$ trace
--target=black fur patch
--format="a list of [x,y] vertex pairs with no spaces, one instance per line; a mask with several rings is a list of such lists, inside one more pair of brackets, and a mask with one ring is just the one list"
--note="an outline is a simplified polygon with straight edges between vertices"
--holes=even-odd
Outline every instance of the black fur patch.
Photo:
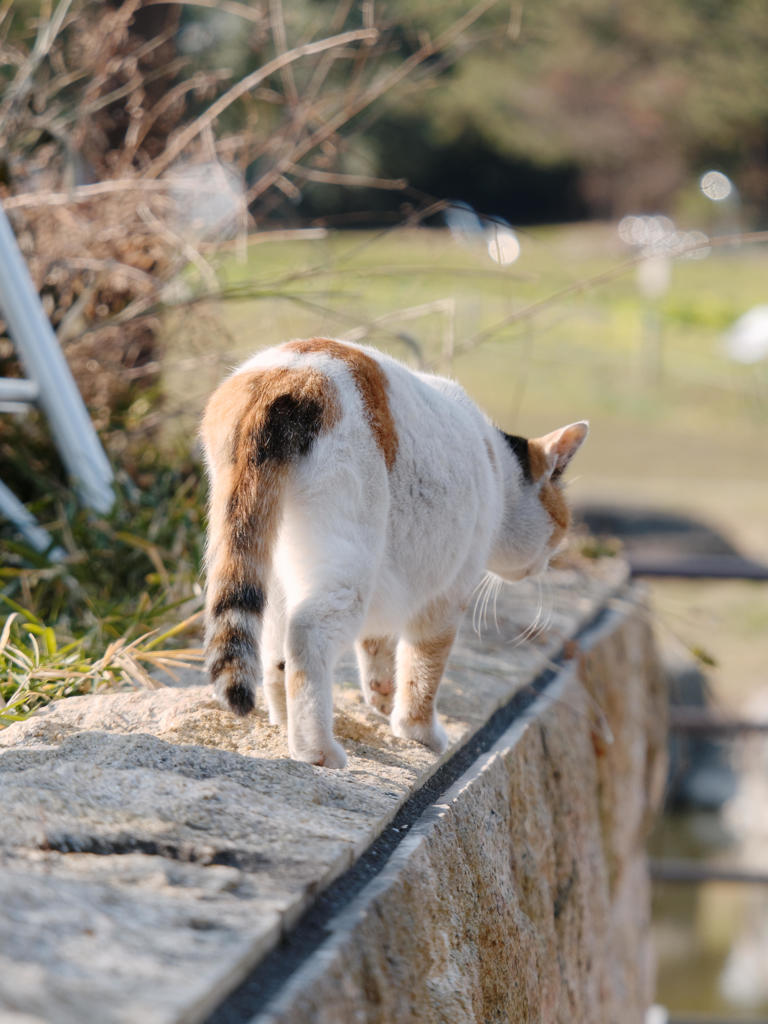
[[286,394],[275,399],[270,405],[263,423],[252,433],[249,459],[255,466],[270,461],[287,461],[297,456],[306,454],[322,427],[323,409],[317,400]]
[[510,435],[502,431],[503,437],[516,456],[521,467],[524,479],[529,484],[533,482],[528,444],[528,440],[524,438],[514,435]]
[[250,713],[254,710],[255,704],[253,694],[250,688],[239,681],[235,681],[226,688],[225,695],[226,700],[229,706],[234,713],[240,716],[244,716]]
[[265,602],[262,588],[255,584],[244,582],[232,582],[226,586],[213,608],[213,616],[218,617],[228,610],[235,609],[257,615],[261,615],[263,611]]
[[211,664],[209,670],[211,678],[214,680],[233,664],[245,660],[255,657],[255,650],[250,636],[242,630],[233,628],[226,633],[222,641],[215,644],[219,652],[217,656]]
[[277,665],[278,670],[282,672],[283,671],[285,670],[285,661],[280,661]]

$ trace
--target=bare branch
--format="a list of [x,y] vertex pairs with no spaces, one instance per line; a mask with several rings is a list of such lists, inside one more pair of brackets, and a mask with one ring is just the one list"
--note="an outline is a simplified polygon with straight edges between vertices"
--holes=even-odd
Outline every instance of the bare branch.
[[417,67],[442,48],[449,45],[488,10],[496,4],[499,0],[482,0],[433,41],[427,39],[418,50],[394,69],[376,81],[355,100],[350,102],[334,116],[330,118],[308,138],[298,143],[293,151],[255,182],[247,194],[247,203],[251,202],[273,185],[292,163],[296,163],[310,151],[332,136],[354,116],[404,79]]
[[406,179],[388,179],[364,175],[327,172],[311,168],[299,166],[292,171],[295,175],[307,180],[320,183],[344,186],[364,187],[399,191],[407,187],[408,183]]
[[135,178],[109,180],[98,183],[78,186],[66,192],[52,192],[48,191],[21,193],[3,200],[3,206],[6,210],[52,206],[66,206],[89,201],[96,198],[134,191],[166,191],[169,187],[169,183],[165,181],[146,180]]
[[145,0],[143,7],[163,5],[165,6],[176,5],[194,6],[208,9],[212,9],[237,16],[255,23],[262,24],[266,21],[266,16],[262,10],[252,8],[243,3],[239,3],[234,0]]
[[189,79],[180,83],[170,90],[149,110],[145,112],[142,123],[138,125],[130,145],[126,142],[126,155],[123,161],[124,166],[130,166],[133,158],[156,121],[180,99],[189,92],[202,89],[208,84],[227,79],[231,77],[228,71],[221,70],[212,72],[197,72]]
[[[171,139],[163,153],[151,164],[146,173],[147,177],[156,177],[171,164],[190,142],[215,121],[218,116],[230,105],[270,76],[284,67],[304,57],[353,42],[374,40],[378,34],[375,30],[355,30],[300,46],[275,58],[240,81],[215,101],[202,115]],[[284,168],[273,179],[275,180],[282,175]]]
[[[6,20],[7,15],[12,8],[13,0],[3,0],[0,3],[0,27],[2,27]],[[8,28],[6,25],[6,32]]]
[[[534,319],[541,313],[549,309],[557,302],[568,297],[590,291],[602,285],[618,279],[649,257],[641,253],[604,271],[565,286],[542,299],[532,302],[501,320],[469,337],[455,348],[455,355],[462,355],[476,348],[505,328]],[[738,244],[761,243],[768,242],[768,231],[758,231],[738,235],[720,236],[709,239],[706,243],[694,242],[680,248],[675,255],[682,256],[706,247],[717,248]]]
[[[270,13],[272,33],[277,56],[287,53],[288,51],[282,0],[270,0]],[[287,65],[281,69],[281,77],[289,107],[294,108],[298,105],[299,98],[291,65]]]
[[167,240],[174,248],[183,253],[185,257],[198,271],[207,288],[214,290],[218,287],[218,283],[215,272],[211,266],[194,246],[189,243],[177,233],[171,230],[169,226],[155,216],[146,204],[141,204],[138,208],[138,213],[142,220],[148,225],[161,237]]

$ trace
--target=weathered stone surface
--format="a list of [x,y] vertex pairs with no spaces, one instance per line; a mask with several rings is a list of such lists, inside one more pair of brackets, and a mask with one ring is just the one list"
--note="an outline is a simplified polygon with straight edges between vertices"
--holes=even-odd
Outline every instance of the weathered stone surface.
[[[441,763],[423,747],[391,737],[385,721],[363,705],[357,689],[343,682],[338,686],[336,729],[350,756],[348,770],[333,772],[289,761],[284,737],[261,710],[245,722],[219,710],[206,687],[115,693],[70,699],[0,734],[0,1006],[8,1012],[64,1022],[97,1019],[104,1022],[200,1020],[296,919],[317,891],[337,877],[386,825],[411,792]],[[429,974],[434,1007],[447,1006],[459,990],[472,1005],[493,1005],[491,997],[477,996],[477,984],[500,991],[507,982],[472,979],[496,950],[520,965],[514,988],[557,1006],[564,981],[535,984],[522,968],[562,957],[565,947],[555,931],[539,928],[541,914],[552,916],[552,898],[574,889],[577,896],[601,864],[612,881],[605,895],[573,928],[609,927],[637,959],[638,884],[626,886],[631,867],[649,808],[636,777],[649,769],[648,737],[659,730],[647,707],[647,678],[627,664],[623,647],[621,657],[593,666],[587,655],[583,672],[616,677],[616,687],[597,698],[625,748],[618,761],[616,742],[601,763],[592,750],[605,741],[599,726],[588,744],[582,735],[594,709],[569,710],[571,699],[547,713],[563,719],[546,741],[552,763],[561,757],[557,728],[588,752],[586,763],[566,751],[567,793],[536,768],[544,754],[529,754],[492,795],[484,794],[462,828],[476,840],[499,817],[500,836],[524,827],[526,849],[486,893],[474,866],[475,850],[456,866],[438,853],[423,867],[437,903],[423,920],[434,918],[442,968]],[[446,758],[515,692],[535,677],[561,643],[624,587],[622,569],[609,563],[596,574],[569,571],[553,576],[549,630],[534,640],[512,647],[536,611],[537,593],[525,587],[508,590],[498,604],[498,624],[477,637],[467,626],[454,653],[439,701],[452,743]],[[464,892],[492,907],[506,899],[512,909],[490,932],[477,965],[478,940],[461,930],[461,908],[455,901],[449,921],[440,919],[446,891]],[[551,841],[554,833],[588,852],[577,883],[569,882],[571,859]],[[578,960],[563,967],[572,989],[579,994],[583,971]],[[327,1020],[388,1020],[360,1014],[365,981],[354,1015]],[[621,694],[623,673],[639,692],[628,702]],[[519,924],[519,945],[507,946],[509,919]],[[599,830],[583,808],[591,799]],[[409,969],[379,966],[383,988],[387,972]],[[406,893],[407,915],[418,910]],[[449,872],[448,882],[438,881],[437,869]]]

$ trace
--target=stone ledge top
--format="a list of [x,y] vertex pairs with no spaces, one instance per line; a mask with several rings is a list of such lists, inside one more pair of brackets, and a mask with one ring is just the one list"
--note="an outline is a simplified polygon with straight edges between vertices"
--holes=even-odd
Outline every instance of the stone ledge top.
[[[606,560],[590,567],[553,572],[542,588],[531,582],[504,589],[476,634],[468,620],[458,639],[439,696],[439,708],[452,742],[440,760],[420,745],[392,737],[385,720],[366,706],[343,666],[336,690],[336,734],[350,755],[347,770],[332,771],[290,761],[281,729],[269,725],[263,707],[245,721],[219,709],[206,685],[72,697],[0,733],[0,812],[4,825],[0,839],[0,1008],[49,1020],[52,1005],[63,1024],[98,1017],[105,1022],[199,1020],[278,940],[322,889],[351,865],[392,820],[403,803],[505,703],[536,678],[567,641],[627,585],[623,563]],[[538,615],[541,632],[531,628]]]

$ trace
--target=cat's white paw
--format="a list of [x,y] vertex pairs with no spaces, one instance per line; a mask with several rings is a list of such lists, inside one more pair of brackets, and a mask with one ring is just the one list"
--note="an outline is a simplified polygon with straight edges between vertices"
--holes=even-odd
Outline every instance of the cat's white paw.
[[268,707],[268,719],[270,724],[283,727],[287,726],[287,710],[284,704],[282,706],[269,704]]
[[329,739],[322,747],[306,748],[302,746],[290,750],[291,758],[321,767],[338,769],[345,768],[347,761],[347,756],[343,747],[333,739]]
[[394,735],[400,738],[414,740],[422,744],[438,754],[442,754],[448,745],[448,737],[446,731],[435,714],[430,722],[415,722],[409,719],[393,715],[391,719],[391,728]]

